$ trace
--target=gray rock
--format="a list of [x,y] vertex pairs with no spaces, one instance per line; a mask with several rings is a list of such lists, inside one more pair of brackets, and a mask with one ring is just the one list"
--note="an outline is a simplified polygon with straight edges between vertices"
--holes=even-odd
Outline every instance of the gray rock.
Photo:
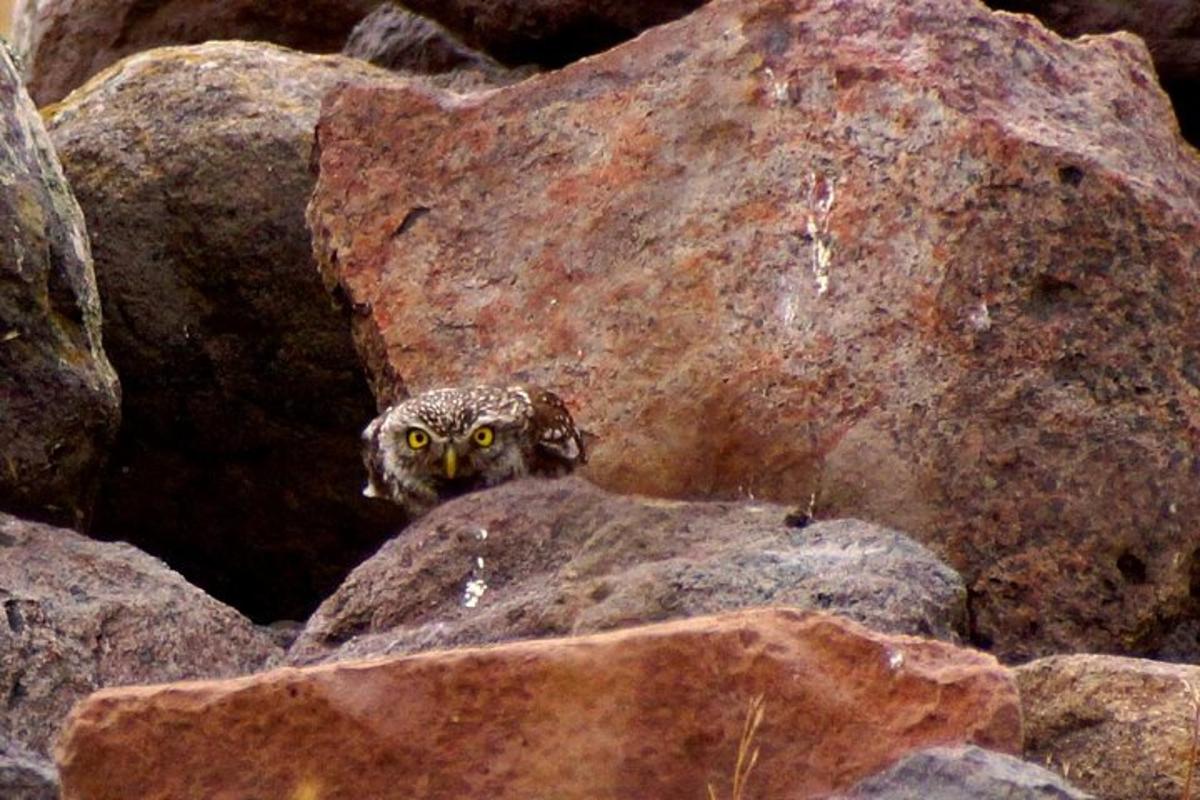
[[905,535],[860,521],[838,520],[797,527],[787,524],[788,509],[771,504],[679,502],[610,494],[579,478],[522,481],[460,498],[433,510],[354,571],[339,590],[319,608],[288,655],[292,664],[515,639],[585,633],[748,607],[777,604],[834,611],[886,632],[916,634],[956,641],[964,626],[965,590],[958,575]]
[[0,797],[4,800],[57,800],[59,796],[57,772],[49,761],[35,755],[19,745],[0,737]]
[[96,542],[69,531],[0,514],[0,698],[5,698],[0,720],[0,739],[13,739],[39,754],[46,754],[64,717],[75,702],[100,687],[207,677],[225,677],[253,671],[278,652],[270,638],[234,610],[215,601],[155,559],[126,544]]
[[119,423],[120,400],[117,379],[102,350],[100,309],[84,217],[66,181],[42,121],[23,87],[7,48],[0,48],[0,220],[4,221],[0,249],[0,509],[60,524],[83,526],[87,520],[103,460]]
[[1094,796],[1075,789],[1055,773],[1013,757],[973,746],[931,748],[910,754],[890,768],[859,783],[845,796],[844,800],[1041,800],[1086,800]]
[[465,69],[497,72],[504,69],[487,55],[469,48],[439,24],[398,4],[384,2],[354,27],[342,51],[344,55],[364,60],[387,69],[433,74]]
[[390,73],[341,56],[309,56],[262,43],[218,42],[188,48],[166,48],[130,57],[55,107],[48,125],[92,232],[108,349],[124,383],[124,422],[103,481],[93,532],[99,538],[127,540],[168,562],[203,589],[261,621],[306,618],[351,569],[403,523],[395,509],[360,496],[364,478],[358,434],[376,412],[353,346],[345,313],[332,305],[314,266],[304,210],[314,179],[308,165],[314,126],[323,94],[341,82],[401,81]]

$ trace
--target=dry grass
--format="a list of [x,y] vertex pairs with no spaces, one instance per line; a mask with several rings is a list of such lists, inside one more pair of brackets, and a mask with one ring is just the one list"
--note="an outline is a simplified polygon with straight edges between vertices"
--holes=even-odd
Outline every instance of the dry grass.
[[[759,748],[752,745],[763,718],[765,706],[764,696],[760,694],[750,701],[739,742],[737,756],[731,783],[730,800],[744,800],[746,787],[749,776],[758,760]],[[719,800],[712,785],[707,784],[708,800]]]

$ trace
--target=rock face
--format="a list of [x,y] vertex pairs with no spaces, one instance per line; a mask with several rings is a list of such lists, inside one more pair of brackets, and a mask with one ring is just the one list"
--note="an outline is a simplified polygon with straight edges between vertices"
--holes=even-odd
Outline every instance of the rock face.
[[1034,14],[1049,26],[1066,36],[1108,33],[1121,30],[1132,31],[1144,39],[1154,60],[1156,69],[1164,87],[1172,97],[1184,133],[1194,145],[1200,146],[1200,112],[1195,101],[1200,89],[1200,6],[1191,0],[1146,0],[1136,3],[1113,2],[1105,0],[987,0],[991,7]]
[[265,44],[227,42],[141,54],[121,63],[55,108],[48,127],[89,222],[105,314],[105,338],[124,387],[124,423],[104,480],[93,532],[101,538],[121,538],[165,559],[197,585],[260,620],[306,617],[349,571],[403,523],[394,508],[364,498],[359,433],[376,411],[353,349],[345,315],[330,303],[314,265],[303,210],[314,180],[308,166],[314,125],[322,94],[340,82],[400,81],[394,75],[351,59],[303,55]]
[[437,20],[473,46],[486,51],[510,64],[534,63],[554,67],[607,49],[636,35],[647,28],[676,19],[701,6],[706,0],[660,0],[651,4],[634,0],[603,0],[599,2],[584,0],[406,0],[404,6]]
[[440,507],[385,545],[319,608],[288,655],[294,664],[535,637],[588,633],[637,624],[763,605],[796,606],[845,614],[878,630],[955,639],[965,626],[965,590],[959,577],[922,547],[901,534],[850,519],[817,523],[801,529],[788,526],[786,507],[751,503],[684,503],[611,495],[578,478],[529,480],[470,495]]
[[1021,691],[1026,729],[1026,756],[1068,772],[1072,781],[1108,800],[1176,800],[1187,795],[1188,771],[1200,768],[1200,764],[1193,764],[1200,717],[1200,667],[1098,655],[1053,656],[1030,663],[1014,671]]
[[38,106],[57,101],[98,72],[127,55],[160,46],[196,44],[215,39],[233,39],[265,41],[311,52],[334,52],[340,49],[353,26],[376,6],[379,0],[305,0],[283,3],[252,0],[19,0],[15,9],[13,37],[22,56],[29,89]]
[[59,796],[56,770],[50,762],[37,756],[12,742],[0,737],[0,796],[7,800],[58,800]]
[[1200,159],[1180,138],[1143,46],[1127,34],[1067,43],[1027,17],[993,14],[970,0],[850,3],[720,0],[609,52],[494,94],[463,101],[427,92],[349,87],[327,101],[318,132],[321,174],[308,212],[321,268],[356,311],[356,338],[379,396],[469,381],[528,380],[557,390],[596,437],[588,476],[608,489],[675,497],[758,497],[805,505],[816,496],[818,518],[857,516],[923,535],[961,572],[976,598],[976,640],[1013,659],[1066,648],[1154,652],[1177,621],[1194,613],[1199,514],[1200,362],[1191,343],[1200,338]]
[[278,652],[268,637],[235,611],[211,599],[161,563],[128,545],[92,541],[69,531],[0,515],[0,698],[7,698],[0,719],[0,740],[14,740],[39,753],[47,753],[64,717],[76,701],[103,686],[237,675],[254,669]]
[[1050,771],[1007,755],[993,752],[974,746],[929,748],[909,755],[887,770],[860,783],[843,800],[977,800],[989,798],[1003,798],[1007,800],[1087,800],[1092,796],[1076,789]]
[[0,45],[0,219],[4,220],[4,232],[0,239],[0,509],[73,526],[82,526],[88,516],[105,452],[118,428],[120,399],[117,379],[101,347],[101,316],[87,234],[82,213],[68,185],[41,120],[23,88],[7,49]]
[[931,641],[885,636],[836,617],[783,610],[759,610],[583,637],[435,653],[388,660],[283,670],[231,681],[105,690],[76,708],[57,752],[65,800],[117,797],[389,797],[399,788],[426,798],[484,797],[504,800],[552,795],[563,800],[626,797],[692,800],[706,796],[706,785],[726,793],[749,699],[764,696],[764,717],[754,741],[761,754],[751,780],[756,797],[807,798],[848,786],[914,748],[933,743],[970,742],[1013,753],[1021,736],[1016,691],[1007,672],[986,655]]
[[419,73],[434,74],[466,69],[498,74],[504,68],[485,54],[468,47],[438,24],[395,3],[384,2],[357,24],[347,40],[342,52],[347,56],[361,59],[384,68],[405,70]]

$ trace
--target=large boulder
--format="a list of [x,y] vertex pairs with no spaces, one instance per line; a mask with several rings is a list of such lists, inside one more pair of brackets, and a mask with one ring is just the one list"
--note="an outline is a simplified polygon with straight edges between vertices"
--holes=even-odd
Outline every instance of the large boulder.
[[124,387],[124,423],[103,481],[93,533],[100,538],[122,538],[164,559],[199,586],[259,620],[306,617],[351,568],[403,524],[396,510],[360,496],[364,478],[358,434],[377,411],[352,345],[346,315],[329,301],[314,265],[303,211],[314,180],[308,168],[313,131],[322,95],[340,82],[400,82],[393,74],[341,56],[311,56],[260,43],[221,42],[186,48],[166,48],[128,58],[55,107],[47,125],[88,220],[105,314],[105,340]]
[[1107,800],[1177,800],[1192,793],[1187,789],[1199,781],[1196,746],[1200,737],[1200,667],[1110,656],[1079,654],[1039,659],[1014,670],[1021,693],[1026,732],[1026,757],[1067,773],[1073,782]]
[[101,347],[101,315],[84,217],[68,185],[40,117],[26,93],[6,47],[0,44],[0,218],[5,222],[0,241],[0,509],[71,526],[83,526],[89,514],[101,467],[118,426],[120,398],[117,378]]
[[13,38],[23,59],[25,75],[32,96],[39,106],[58,100],[95,74],[127,55],[160,46],[197,44],[216,39],[232,39],[266,41],[310,52],[337,52],[353,26],[376,6],[380,0],[295,0],[283,3],[266,0],[18,0],[14,13]]
[[973,594],[976,640],[1013,659],[1066,648],[1155,652],[1175,623],[1197,612],[1192,576],[1200,547],[1197,441],[1200,425],[1200,160],[1179,134],[1142,43],[1127,34],[1065,42],[1028,17],[992,13],[971,0],[812,2],[720,0],[606,53],[496,93],[464,100],[430,92],[349,86],[327,100],[318,132],[321,173],[308,214],[322,271],[355,311],[356,337],[379,398],[442,384],[519,379],[555,388],[596,436],[588,476],[608,489],[682,498],[751,496],[815,507],[819,518],[854,516],[920,534],[965,577]]
[[68,531],[0,514],[0,698],[5,698],[4,714],[0,714],[0,741],[13,740],[40,754],[47,754],[63,720],[74,703],[100,687],[204,677],[226,677],[253,671],[279,652],[269,636],[235,611],[213,600],[160,562],[126,544],[97,542]]
[[76,707],[57,752],[65,800],[153,797],[384,798],[401,794],[430,798],[486,797],[492,800],[631,798],[697,800],[711,787],[726,796],[750,702],[760,697],[762,717],[751,739],[760,756],[750,777],[754,797],[808,799],[849,786],[917,747],[966,741],[1010,753],[1019,749],[1022,729],[1012,677],[989,656],[938,642],[878,634],[836,617],[778,609],[742,612],[596,635],[269,672],[239,680],[103,690]]
[[965,628],[965,591],[960,577],[917,543],[899,533],[854,520],[820,522],[804,527],[789,525],[787,508],[763,503],[685,503],[609,494],[578,478],[528,480],[467,496],[440,507],[384,546],[355,572],[315,613],[288,655],[294,664],[508,640],[595,632],[619,627],[763,605],[784,605],[837,612],[882,631],[931,636],[956,641]]

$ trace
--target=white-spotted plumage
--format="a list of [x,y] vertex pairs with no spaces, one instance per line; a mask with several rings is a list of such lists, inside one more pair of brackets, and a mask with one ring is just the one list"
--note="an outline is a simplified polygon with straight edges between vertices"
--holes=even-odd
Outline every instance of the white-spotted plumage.
[[388,498],[404,507],[416,517],[448,498],[525,475],[564,475],[586,461],[583,438],[562,401],[555,394],[535,386],[516,385],[507,387],[485,386],[435,389],[397,403],[371,422],[364,431],[364,461],[369,475],[365,495]]

